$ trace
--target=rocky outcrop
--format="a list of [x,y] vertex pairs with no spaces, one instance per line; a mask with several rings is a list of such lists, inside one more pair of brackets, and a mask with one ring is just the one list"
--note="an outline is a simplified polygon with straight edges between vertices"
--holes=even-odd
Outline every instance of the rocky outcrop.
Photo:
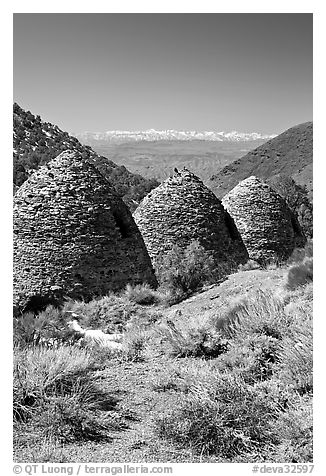
[[288,258],[293,251],[295,246],[299,244],[303,245],[305,240],[298,224],[289,208],[282,197],[278,194],[265,183],[261,181],[255,176],[251,176],[241,182],[224,197],[222,203],[233,219],[240,233],[244,243],[248,251],[250,258],[262,263],[269,262],[275,260],[284,260]]
[[122,288],[128,283],[135,284],[145,282],[155,286],[156,282],[152,266],[141,235],[128,208],[112,189],[110,185],[97,169],[78,152],[66,151],[34,173],[18,190],[14,199],[14,304],[16,310],[38,310],[50,303],[58,304],[67,296],[72,298],[88,300]]
[[155,267],[162,254],[168,252],[175,244],[185,248],[193,240],[198,240],[205,249],[210,251],[216,263],[236,264],[245,262],[248,258],[245,247],[232,219],[225,211],[220,201],[203,183],[197,176],[185,169],[180,172],[176,170],[174,176],[169,178],[145,197],[134,213],[134,219],[142,234],[149,254]]

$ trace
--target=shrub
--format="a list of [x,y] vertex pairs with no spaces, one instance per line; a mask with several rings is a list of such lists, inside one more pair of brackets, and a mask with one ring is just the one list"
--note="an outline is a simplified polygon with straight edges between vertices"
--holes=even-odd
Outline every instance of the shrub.
[[[224,338],[220,332],[214,328],[209,319],[203,319],[201,315],[190,320],[180,319],[174,323],[170,318],[163,323],[155,328],[156,335],[160,342],[159,347],[162,352],[169,356],[176,357],[184,357],[188,356],[212,358],[217,356],[226,351],[228,347],[228,340]],[[157,346],[157,341],[153,338],[153,345]]]
[[73,331],[68,328],[68,322],[77,316],[79,322],[82,327],[87,328],[100,329],[107,333],[121,332],[132,316],[137,316],[143,312],[142,307],[131,301],[125,296],[119,296],[112,294],[99,299],[95,299],[87,303],[82,301],[67,300],[61,308],[56,308],[50,305],[42,312],[36,316],[31,313],[27,313],[20,317],[14,319],[14,342],[19,345],[38,344],[46,345],[50,347],[54,345],[59,345],[63,343],[71,344],[75,343],[78,338]]
[[298,287],[306,284],[313,281],[313,258],[305,258],[302,262],[295,265],[290,268],[288,272],[287,277],[286,288],[292,290]]
[[160,436],[171,440],[181,446],[189,448],[202,454],[213,453],[226,459],[231,458],[240,453],[246,453],[255,450],[260,446],[270,442],[273,438],[271,430],[271,423],[277,416],[277,410],[275,402],[265,398],[258,390],[244,383],[240,377],[228,374],[215,374],[209,383],[199,382],[191,387],[188,394],[180,399],[179,409],[167,412],[156,420],[156,430]]
[[69,347],[62,347],[59,349],[49,349],[41,347],[36,347],[21,349],[16,347],[14,350],[14,379],[13,383],[14,395],[14,415],[18,418],[22,418],[30,414],[31,410],[42,405],[47,398],[51,396],[55,392],[59,385],[63,388],[68,385],[72,386],[75,380],[84,379],[91,367],[91,357],[87,352],[81,349]]
[[72,312],[78,315],[78,319],[82,327],[94,329],[100,329],[107,333],[121,331],[132,315],[137,312],[138,306],[124,297],[112,294],[99,299],[95,299],[87,303],[82,301],[67,301],[61,311],[70,321]]
[[281,341],[278,359],[279,361],[278,370],[280,379],[293,387],[302,394],[311,391],[313,387],[313,336],[312,321],[306,321],[293,328],[291,334]]
[[217,359],[209,361],[190,359],[172,362],[158,373],[152,383],[152,388],[159,392],[177,392],[171,404],[155,421],[155,429],[160,437],[170,440],[177,445],[197,452],[201,454],[210,453],[217,455],[224,461],[242,462],[255,461],[272,461],[289,462],[307,462],[311,459],[312,423],[311,398],[303,398],[298,395],[296,389],[286,381],[280,380],[275,373],[271,378],[258,382],[246,383],[242,373],[237,373],[235,367],[224,372],[219,371],[219,361],[224,358],[225,354]]
[[37,321],[32,313],[27,313],[19,318],[14,318],[13,323],[13,335],[14,345],[26,345],[34,343],[39,321]]
[[105,414],[101,413],[100,418],[94,411],[90,411],[89,405],[85,405],[85,403],[81,402],[78,393],[71,395],[60,395],[50,399],[45,407],[41,411],[36,413],[33,422],[43,437],[47,438],[55,436],[59,441],[67,443],[76,441],[91,440],[95,441],[106,440],[111,440],[111,436],[109,432],[120,429],[124,427],[118,419],[112,418],[112,414]]
[[85,350],[74,347],[62,347],[58,349],[50,349],[39,347],[32,347],[23,349],[15,348],[14,355],[14,403],[13,407],[16,425],[20,422],[26,422],[42,435],[46,437],[56,436],[60,441],[70,441],[84,439],[98,439],[107,438],[109,430],[118,428],[119,419],[113,414],[100,415],[102,406],[106,408],[114,406],[115,400],[101,392],[92,373],[94,363],[89,353]]
[[289,402],[287,410],[279,415],[279,418],[273,422],[273,431],[277,438],[277,442],[274,448],[269,453],[269,460],[276,462],[305,463],[313,461],[313,422],[312,399],[300,398]]
[[279,339],[288,332],[289,326],[293,319],[285,313],[285,304],[283,300],[270,290],[259,290],[249,295],[246,295],[234,301],[234,304],[226,311],[222,317],[218,316],[216,319],[216,325],[218,325],[218,320],[222,319],[224,323],[224,333],[230,336],[242,336],[255,334],[268,336]]
[[[66,320],[71,320],[71,312],[78,314],[78,320],[83,328],[100,329],[107,333],[121,332],[125,330],[128,323],[135,322],[145,324],[145,322],[154,322],[159,318],[160,314],[155,308],[145,308],[128,297],[125,292],[120,295],[111,294],[100,299],[93,300],[88,303],[74,301],[66,303],[62,310],[68,316]],[[130,287],[130,293],[135,296],[138,295],[137,287],[134,288]],[[141,287],[139,292],[147,293],[147,286]],[[149,288],[148,297],[154,292]],[[159,300],[159,294],[155,295]]]
[[144,355],[147,341],[149,337],[147,331],[139,327],[135,327],[128,330],[125,335],[123,344],[124,348],[124,358],[131,361],[139,362],[144,360]]
[[143,310],[137,314],[133,315],[131,319],[127,322],[123,342],[123,353],[122,358],[133,361],[143,361],[147,353],[148,343],[151,340],[154,326],[163,316],[160,312],[153,310]]
[[279,341],[273,337],[262,335],[254,335],[250,336],[246,336],[242,339],[231,340],[230,347],[226,353],[220,356],[217,362],[218,368],[222,371],[241,375],[245,382],[250,384],[254,384],[269,378],[273,375],[277,358],[277,353],[279,346]]
[[138,304],[143,305],[150,305],[159,302],[159,296],[157,292],[151,289],[149,285],[147,284],[132,286],[128,284],[125,291],[123,295],[129,300]]
[[218,275],[221,270],[217,270],[211,253],[203,248],[198,241],[194,240],[185,248],[175,245],[167,254],[163,255],[157,266],[157,274],[160,285],[163,290],[167,290],[176,295],[186,295],[198,289],[205,284],[216,280]]
[[293,290],[286,290],[284,297],[285,308],[285,312],[296,322],[303,322],[311,320],[313,315],[313,284],[312,282],[304,286],[300,286]]
[[50,305],[47,309],[36,316],[31,313],[26,313],[19,317],[14,319],[13,326],[14,343],[23,346],[32,344],[36,345],[40,344],[49,347],[54,347],[65,343],[69,344],[73,344],[76,340],[73,332],[67,328],[66,320],[64,314],[58,309]]

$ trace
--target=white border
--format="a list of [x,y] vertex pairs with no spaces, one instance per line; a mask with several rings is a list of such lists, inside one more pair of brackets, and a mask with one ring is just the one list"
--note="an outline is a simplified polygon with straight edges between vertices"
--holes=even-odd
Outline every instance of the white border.
[[[12,187],[11,183],[12,129],[12,13],[17,12],[81,12],[90,13],[94,12],[163,13],[308,13],[314,13],[314,210],[315,295],[314,316],[314,360],[315,394],[314,404],[315,422],[314,440],[315,444],[314,458],[315,465],[314,475],[321,475],[325,473],[323,439],[325,416],[324,382],[324,357],[325,338],[324,285],[326,270],[324,263],[325,254],[324,229],[325,212],[324,208],[325,170],[326,155],[325,150],[325,134],[326,122],[325,94],[326,82],[324,65],[325,59],[325,44],[324,31],[326,27],[325,8],[323,2],[296,0],[298,1],[230,1],[226,3],[208,1],[192,2],[167,1],[153,2],[139,0],[135,1],[117,1],[113,2],[93,0],[87,4],[75,1],[59,0],[55,2],[25,1],[8,2],[2,7],[0,28],[3,66],[1,76],[2,93],[1,110],[1,131],[2,141],[0,202],[2,226],[1,235],[1,288],[2,304],[1,308],[2,332],[1,353],[3,388],[2,392],[1,445],[9,471],[4,470],[3,474],[11,474],[12,424],[11,413],[12,351],[12,309],[11,304],[12,284],[11,280],[12,260]],[[193,473],[204,470],[208,474],[250,474],[252,465],[232,464],[209,464],[201,465],[193,464],[171,465],[175,467],[174,474]]]

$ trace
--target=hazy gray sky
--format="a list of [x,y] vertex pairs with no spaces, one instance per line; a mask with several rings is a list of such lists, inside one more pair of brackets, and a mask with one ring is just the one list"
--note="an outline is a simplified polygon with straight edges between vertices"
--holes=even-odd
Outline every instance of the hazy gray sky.
[[69,132],[100,131],[115,129],[135,130],[152,128],[159,129],[232,130],[277,133],[301,122],[312,120],[312,14],[116,14],[104,13],[96,14],[16,13],[14,17],[14,100],[33,113]]

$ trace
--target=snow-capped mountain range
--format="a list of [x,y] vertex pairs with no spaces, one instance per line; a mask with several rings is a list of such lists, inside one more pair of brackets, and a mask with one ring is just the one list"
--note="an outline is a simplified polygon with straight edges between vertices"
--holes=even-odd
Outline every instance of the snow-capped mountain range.
[[87,132],[74,134],[78,139],[85,143],[89,141],[104,141],[114,143],[120,143],[138,141],[161,141],[168,140],[189,141],[193,140],[216,141],[243,142],[259,140],[268,140],[277,136],[275,135],[268,135],[255,132],[250,133],[246,133],[234,131],[229,132],[205,131],[189,131],[185,130],[179,131],[171,129],[172,130],[160,130],[150,129],[143,131],[118,131],[95,132]]

